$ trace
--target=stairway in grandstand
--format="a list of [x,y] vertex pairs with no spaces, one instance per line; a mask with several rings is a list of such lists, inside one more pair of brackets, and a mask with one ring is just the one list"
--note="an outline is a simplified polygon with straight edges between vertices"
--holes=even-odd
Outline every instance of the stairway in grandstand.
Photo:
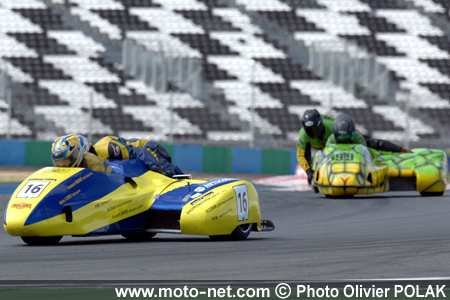
[[[447,0],[249,0],[222,1],[212,0],[0,0],[0,69],[6,70],[13,91],[12,122],[0,124],[0,137],[5,137],[8,125],[13,137],[47,139],[72,131],[83,133],[92,132],[94,139],[106,135],[147,138],[160,141],[193,142],[215,141],[228,144],[249,141],[249,122],[254,121],[258,141],[269,141],[267,145],[294,145],[301,125],[300,117],[305,109],[315,107],[324,112],[344,112],[353,116],[360,130],[375,137],[403,141],[406,124],[410,124],[411,141],[438,140],[450,127],[450,6]],[[127,73],[120,64],[120,47],[125,38],[156,52],[162,48],[201,60],[208,99],[197,98],[180,91],[162,93]],[[398,95],[409,93],[407,97],[385,96],[360,90],[355,94],[327,79],[308,62],[309,50],[318,42],[330,42],[336,47],[352,43],[359,53],[375,54],[375,64],[387,67],[390,82]],[[0,116],[4,121],[10,108],[6,100],[6,92],[0,88]],[[405,109],[409,106],[411,116],[407,122]]]

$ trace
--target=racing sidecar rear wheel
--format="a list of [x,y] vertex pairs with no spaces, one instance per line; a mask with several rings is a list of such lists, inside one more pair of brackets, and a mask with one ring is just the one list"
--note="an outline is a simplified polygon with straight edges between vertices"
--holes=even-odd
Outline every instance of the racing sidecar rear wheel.
[[252,230],[253,226],[253,224],[249,223],[251,224],[243,224],[236,227],[234,231],[229,235],[220,235],[210,236],[211,241],[212,240],[218,241],[231,240],[245,240],[249,235]]
[[354,195],[338,195],[340,196],[325,194],[325,197],[331,199],[350,199],[354,197]]
[[39,237],[21,236],[21,239],[27,244],[31,246],[43,246],[56,245],[62,238],[62,236],[57,236]]
[[421,196],[432,196],[430,197],[437,196],[443,196],[444,192],[444,191],[440,192],[420,192]]
[[145,232],[139,232],[125,233],[121,235],[131,241],[145,241],[149,240],[157,234],[154,232],[147,232],[143,231]]
[[231,235],[232,236],[234,240],[243,240],[247,238],[252,230],[253,224],[244,224],[237,227],[236,228]]

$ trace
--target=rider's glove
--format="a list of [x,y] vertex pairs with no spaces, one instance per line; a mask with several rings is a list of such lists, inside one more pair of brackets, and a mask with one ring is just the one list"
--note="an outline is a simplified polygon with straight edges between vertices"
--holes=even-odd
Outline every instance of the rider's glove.
[[162,172],[162,174],[168,177],[173,177],[174,174],[175,176],[175,173],[169,170],[166,170]]
[[413,152],[409,150],[404,148],[401,148],[401,151],[399,152],[404,153],[411,153]]
[[308,185],[311,185],[314,174],[314,171],[310,168],[309,167],[306,171],[306,172],[308,179]]

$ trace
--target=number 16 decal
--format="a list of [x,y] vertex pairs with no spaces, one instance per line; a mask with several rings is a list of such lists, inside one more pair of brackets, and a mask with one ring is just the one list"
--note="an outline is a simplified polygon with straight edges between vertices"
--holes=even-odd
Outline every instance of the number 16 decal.
[[243,222],[249,218],[249,199],[247,187],[244,183],[244,185],[241,185],[233,187],[235,191],[237,203],[238,219],[238,221],[242,221]]
[[19,192],[16,197],[18,198],[22,198],[26,199],[31,198],[35,198],[39,197],[42,192],[45,188],[50,182],[44,181],[32,181],[34,182],[29,182],[24,186],[22,188]]

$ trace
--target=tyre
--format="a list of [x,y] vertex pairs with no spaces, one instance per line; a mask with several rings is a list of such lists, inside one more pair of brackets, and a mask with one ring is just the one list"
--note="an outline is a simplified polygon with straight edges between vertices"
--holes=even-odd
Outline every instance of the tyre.
[[137,241],[135,242],[141,241],[145,241],[149,240],[157,234],[154,232],[147,232],[143,231],[145,232],[136,232],[126,233],[122,234],[122,236],[132,241]]
[[33,246],[43,246],[56,245],[62,238],[62,236],[58,236],[40,237],[34,237],[22,236],[21,239],[27,244]]
[[421,196],[432,196],[430,197],[437,196],[443,196],[444,192],[444,191],[440,192],[420,192]]
[[354,195],[339,195],[341,196],[329,195],[325,194],[325,197],[331,199],[350,199],[354,198]]
[[252,230],[253,226],[253,224],[244,224],[237,227],[236,227],[234,231],[229,235],[220,235],[210,236],[210,239],[216,241],[238,240],[245,240],[249,235]]
[[236,228],[232,233],[231,235],[234,240],[243,240],[247,238],[252,230],[253,224],[244,224],[237,227]]

